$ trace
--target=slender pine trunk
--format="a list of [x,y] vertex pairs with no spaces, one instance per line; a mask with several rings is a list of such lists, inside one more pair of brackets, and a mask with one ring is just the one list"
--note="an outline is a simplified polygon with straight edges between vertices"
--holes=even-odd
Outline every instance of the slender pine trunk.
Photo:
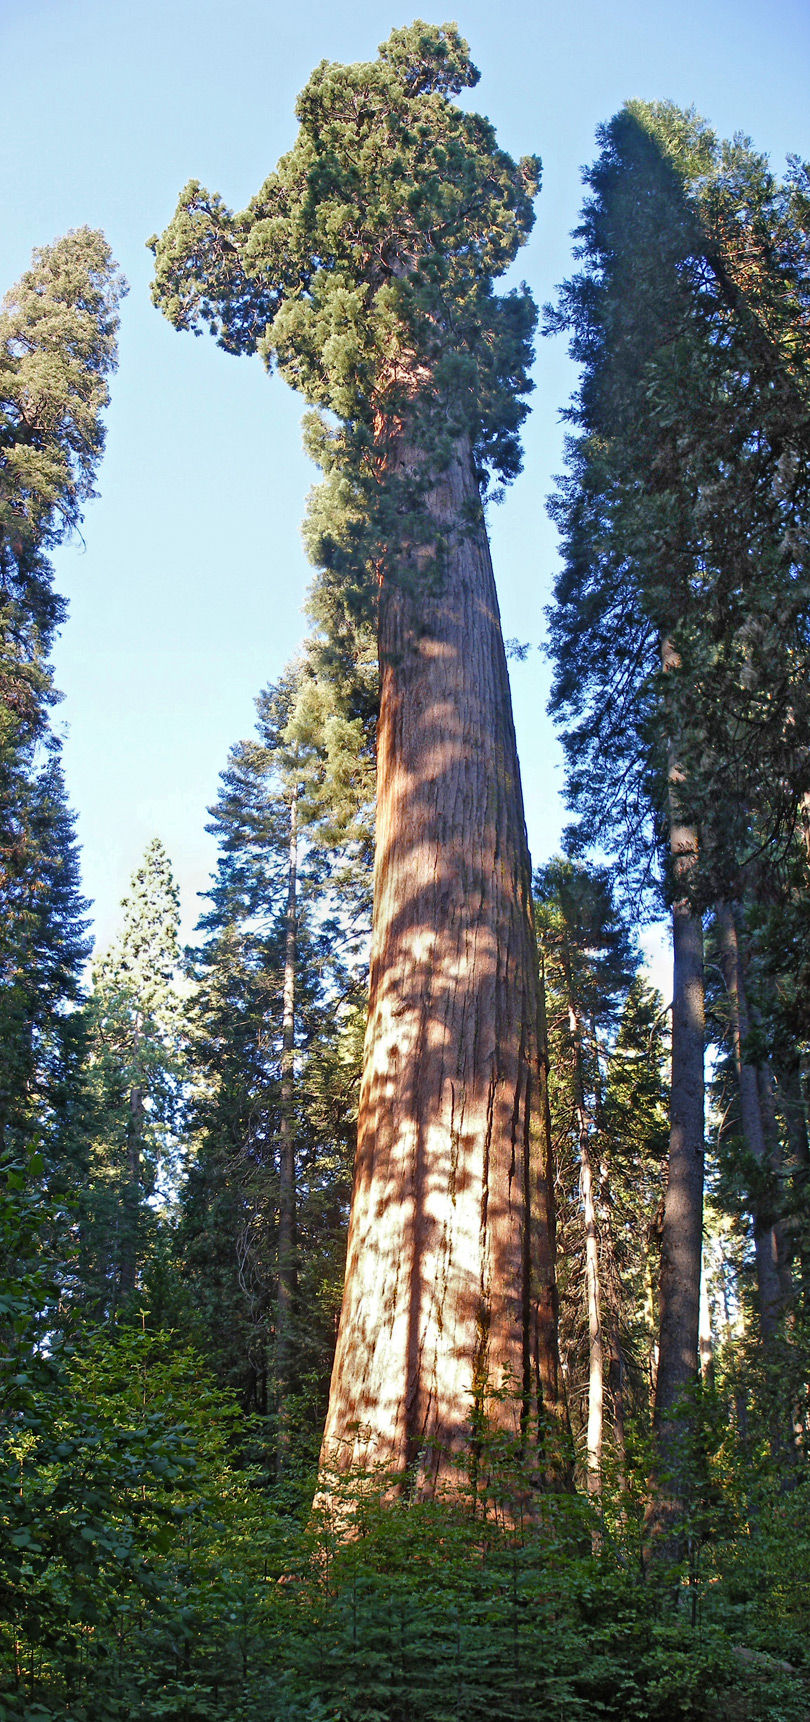
[[580,1132],[580,1184],[583,1207],[589,1347],[589,1377],[587,1443],[587,1486],[589,1494],[599,1497],[601,1491],[601,1473],[603,1434],[604,1369],[599,1266],[599,1237],[594,1196],[594,1176],[587,1136]]
[[[613,1429],[618,1488],[622,1492],[626,1485],[627,1454],[625,1388],[626,1369],[621,1339],[620,1318],[622,1303],[622,1288],[614,1237],[609,1173],[606,1164],[601,1164],[599,1186],[600,1190],[601,1302],[603,1329],[608,1361],[607,1375],[608,1393]],[[601,1108],[597,1102],[597,1118]]]
[[298,791],[296,786],[290,796],[287,905],[286,910],[279,1132],[279,1200],[276,1344],[276,1370],[278,1382],[279,1414],[278,1460],[281,1467],[289,1446],[287,1400],[290,1388],[292,1333],[297,1284],[296,1237],[295,1094],[294,1052],[295,1040],[297,929]]
[[120,1283],[122,1300],[132,1295],[136,1291],[138,1264],[138,1240],[141,1188],[141,1151],[143,1131],[144,1101],[143,1090],[134,1085],[130,1092],[126,1136],[126,1182],[124,1190]]
[[[657,1452],[651,1526],[673,1530],[687,1494],[688,1438],[689,1420],[682,1409],[684,1398],[697,1376],[704,1181],[704,970],[702,917],[693,908],[690,894],[698,864],[698,833],[680,812],[684,780],[674,746],[670,753],[669,776],[670,845],[675,893],[672,912],[673,944],[673,987],[669,1166],[661,1232],[660,1313],[659,1350],[653,1422]],[[663,643],[662,660],[665,672],[677,669],[679,660],[670,642]]]
[[[626,1458],[625,1365],[620,1332],[620,1316],[622,1304],[622,1288],[614,1237],[609,1169],[605,1159],[599,1163],[597,1207],[600,1274],[599,1288],[603,1338],[607,1354],[607,1381],[614,1436],[614,1449],[617,1466],[617,1482],[620,1492],[626,1487]],[[595,1078],[594,1091],[594,1110],[597,1138],[602,1139],[604,1113],[600,1053],[595,1021],[592,1016],[590,1023],[590,1034],[593,1052]]]
[[711,1308],[708,1292],[708,1283],[704,1253],[701,1275],[699,1324],[699,1362],[701,1381],[710,1388],[714,1382],[714,1350],[712,1329]]
[[508,680],[494,580],[469,445],[463,441],[428,497],[430,511],[448,548],[439,582],[382,583],[379,614],[381,701],[378,734],[377,836],[369,1003],[345,1289],[322,1456],[325,1469],[381,1464],[421,1496],[458,1480],[453,1462],[469,1443],[476,1408],[498,1427],[531,1440],[546,1421],[564,1422],[554,1319],[553,1202],[539,1038],[538,968],[530,896],[530,869]]
[[539,1098],[536,1107],[535,1127],[539,1159],[538,1199],[533,1230],[532,1284],[534,1289],[536,1336],[534,1345],[539,1381],[538,1401],[552,1430],[553,1437],[548,1444],[546,1480],[551,1486],[573,1487],[574,1463],[567,1404],[558,1351],[559,1321],[559,1298],[556,1270],[557,1249],[556,1228],[555,1172],[552,1150],[553,1137],[550,1098],[550,1061],[544,957],[534,938],[539,986],[538,1003]]
[[769,1177],[771,1159],[763,1119],[763,1094],[757,1068],[745,1061],[745,1044],[750,1028],[749,1014],[737,927],[733,911],[728,904],[719,904],[716,911],[721,968],[730,1009],[733,1049],[743,1134],[748,1151],[762,1175],[762,1180],[752,1193],[756,1271],[761,1335],[767,1346],[777,1329],[784,1302],[781,1263],[784,1253],[784,1239],[774,1209],[774,1196]]
[[601,1468],[603,1437],[604,1369],[600,1277],[600,1243],[596,1212],[593,1164],[590,1149],[593,1125],[586,1103],[581,1026],[574,1006],[570,972],[564,959],[568,998],[569,1024],[574,1050],[574,1090],[577,1121],[585,1253],[586,1304],[589,1341],[589,1370],[586,1477],[588,1493],[597,1498],[601,1492]]

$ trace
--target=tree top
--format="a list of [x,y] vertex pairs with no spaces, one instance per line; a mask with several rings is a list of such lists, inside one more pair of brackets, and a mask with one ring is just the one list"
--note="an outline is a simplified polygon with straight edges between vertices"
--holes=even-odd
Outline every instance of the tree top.
[[458,107],[450,98],[479,79],[456,25],[433,26],[419,21],[391,34],[374,61],[345,66],[323,61],[298,98],[299,136],[244,212],[234,215],[217,195],[191,180],[164,235],[149,242],[157,257],[152,299],[178,329],[209,329],[228,352],[261,352],[310,403],[373,435],[382,418],[397,414],[415,394],[454,403],[484,461],[507,477],[520,465],[515,431],[526,410],[513,404],[526,390],[535,312],[526,289],[496,301],[491,282],[508,267],[531,230],[541,165],[534,155],[517,163],[497,146],[490,121]]

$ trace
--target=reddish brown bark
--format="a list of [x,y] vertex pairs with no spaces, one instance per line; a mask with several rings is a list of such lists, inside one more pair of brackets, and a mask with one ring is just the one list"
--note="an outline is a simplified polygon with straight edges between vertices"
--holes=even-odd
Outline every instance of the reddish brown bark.
[[538,976],[530,897],[530,869],[506,663],[490,557],[469,448],[464,445],[429,497],[430,512],[449,541],[447,564],[439,583],[382,584],[379,624],[381,703],[378,739],[377,841],[369,1007],[344,1298],[322,1456],[325,1467],[380,1466],[408,1477],[421,1495],[457,1477],[453,1462],[469,1439],[475,1402],[512,1433],[535,1426],[540,1405],[558,1419],[561,1405],[555,1322],[552,1189],[548,1174],[543,1075],[538,1042]]

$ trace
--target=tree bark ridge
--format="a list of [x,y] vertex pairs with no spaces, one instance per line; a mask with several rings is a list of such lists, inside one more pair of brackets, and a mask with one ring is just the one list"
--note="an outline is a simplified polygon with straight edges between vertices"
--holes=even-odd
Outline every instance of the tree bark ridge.
[[515,1434],[537,1424],[539,1404],[559,1418],[561,1401],[554,1316],[553,1210],[539,1041],[538,972],[530,893],[530,870],[507,670],[494,579],[469,446],[463,443],[429,495],[429,509],[449,548],[440,577],[414,575],[413,586],[382,582],[379,637],[381,703],[378,736],[378,811],[369,1007],[344,1298],[322,1455],[325,1468],[377,1465],[410,1477],[410,1487],[423,1495],[454,1477],[453,1460],[468,1441],[477,1406]]

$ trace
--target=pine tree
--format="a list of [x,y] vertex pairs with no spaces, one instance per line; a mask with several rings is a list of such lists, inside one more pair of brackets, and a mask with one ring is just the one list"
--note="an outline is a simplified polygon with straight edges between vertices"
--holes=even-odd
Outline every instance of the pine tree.
[[790,665],[806,662],[805,600],[799,539],[806,471],[805,366],[798,339],[806,301],[806,258],[799,243],[796,186],[778,187],[746,143],[720,147],[707,126],[670,106],[633,104],[601,131],[601,157],[587,176],[591,191],[580,232],[583,271],[564,288],[552,326],[569,327],[583,371],[567,478],[555,508],[565,536],[565,560],[552,627],[558,669],[554,705],[569,721],[570,788],[586,840],[610,843],[637,884],[658,875],[673,916],[674,965],[670,1166],[662,1232],[661,1337],[655,1410],[664,1470],[678,1473],[676,1405],[696,1375],[701,1250],[704,1038],[702,914],[712,897],[735,896],[751,857],[800,818],[804,765],[795,725],[803,722],[802,675],[784,677],[777,691],[760,654],[760,640],[788,649]]
[[550,1027],[551,1101],[562,1243],[561,1338],[575,1438],[583,1440],[585,1479],[590,1494],[601,1496],[605,1400],[611,1411],[613,1450],[620,1473],[625,1469],[628,1408],[647,1410],[637,1313],[643,1307],[650,1221],[659,1199],[663,1092],[656,1018],[661,1003],[638,976],[638,955],[627,924],[615,905],[607,872],[556,858],[535,874],[535,910]]
[[219,859],[200,927],[204,939],[194,957],[195,991],[190,1019],[194,1090],[190,1114],[190,1161],[179,1232],[182,1269],[198,1313],[198,1327],[223,1379],[236,1388],[245,1407],[275,1420],[275,1472],[286,1472],[309,1448],[325,1407],[345,1246],[345,1223],[350,1182],[349,1139],[355,1118],[359,1054],[357,1027],[364,1006],[370,884],[369,775],[365,726],[342,709],[348,692],[340,678],[328,680],[317,641],[309,641],[298,660],[257,699],[257,736],[232,748],[209,828],[218,840]]
[[473,1398],[513,1431],[536,1431],[540,1402],[553,1421],[561,1412],[554,1311],[553,1210],[538,1041],[539,1007],[526,839],[505,657],[481,502],[482,484],[507,481],[517,470],[534,310],[526,289],[496,299],[492,287],[529,233],[540,168],[534,157],[515,165],[497,146],[489,123],[448,99],[479,77],[456,30],[418,24],[392,34],[372,64],[319,66],[298,101],[299,139],[241,216],[192,181],[156,250],[155,300],[178,329],[207,324],[230,352],[260,350],[311,403],[306,442],[326,474],[309,512],[308,547],[345,616],[376,616],[380,665],[376,866],[369,1013],[345,1295],[324,1449],[326,1464],[382,1463],[430,1493],[468,1439]]
[[125,288],[102,234],[83,227],[34,252],[32,265],[5,297],[0,314],[0,924],[0,1039],[0,1135],[12,1148],[24,1137],[46,1131],[52,1163],[64,1153],[69,1077],[80,1058],[81,1025],[73,1010],[87,948],[73,821],[67,807],[57,745],[49,733],[49,712],[56,699],[48,654],[66,608],[54,590],[48,551],[80,526],[83,506],[94,494],[95,476],[104,445],[103,410],[108,401],[107,378],[116,365],[117,305]]
[[0,936],[0,1117],[5,1146],[15,1152],[35,1137],[46,1150],[52,1172],[69,1151],[71,1090],[78,1077],[77,1061],[81,1062],[82,1023],[76,1009],[80,999],[81,973],[90,948],[86,935],[86,903],[80,893],[79,865],[73,817],[67,805],[58,746],[51,740],[38,767],[16,775],[9,821],[14,833],[13,864],[4,877],[2,930]]
[[133,1301],[144,1264],[146,1202],[161,1185],[168,1194],[178,1174],[175,1161],[184,1082],[181,1003],[177,989],[179,896],[165,849],[158,838],[151,841],[122,901],[123,923],[117,938],[95,965],[88,1009],[90,1041],[89,1072],[94,1119],[84,1243],[85,1280],[105,1314]]

